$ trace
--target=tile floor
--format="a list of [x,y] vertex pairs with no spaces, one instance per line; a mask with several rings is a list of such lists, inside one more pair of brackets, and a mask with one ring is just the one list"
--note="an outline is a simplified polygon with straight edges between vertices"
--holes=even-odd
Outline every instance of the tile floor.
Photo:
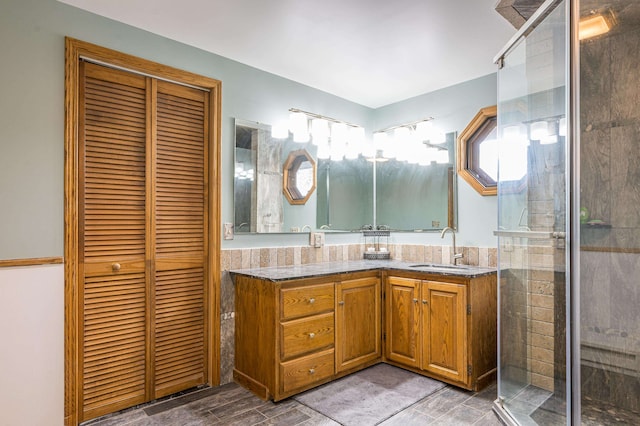
[[[284,426],[303,425],[338,426],[338,423],[291,398],[277,403],[263,401],[235,383],[214,388],[207,388],[128,410],[84,423],[83,426],[175,426],[232,425],[250,426],[255,425],[280,425]],[[492,405],[496,397],[497,387],[495,382],[481,391],[476,393],[462,390],[452,386],[446,386],[379,424],[386,426],[441,425],[463,426],[468,425],[497,426],[503,425],[492,411]]]

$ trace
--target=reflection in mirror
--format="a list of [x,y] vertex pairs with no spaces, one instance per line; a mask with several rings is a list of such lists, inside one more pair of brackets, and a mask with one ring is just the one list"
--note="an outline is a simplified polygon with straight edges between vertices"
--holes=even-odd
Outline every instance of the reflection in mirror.
[[281,161],[282,144],[278,141],[271,138],[269,126],[254,122],[235,119],[235,163],[234,186],[234,228],[236,233],[251,232],[281,232],[283,224],[283,210]]
[[317,228],[324,229],[358,231],[364,226],[373,224],[373,213],[374,209],[373,198],[373,163],[361,157],[354,159],[347,159],[340,161],[331,161],[327,159],[320,159],[318,163],[317,214]]
[[457,216],[456,207],[456,182],[454,169],[455,153],[455,132],[446,134],[446,142],[438,147],[441,151],[446,149],[449,155],[447,163],[440,163],[432,162],[427,165],[411,164],[405,161],[392,160],[376,163],[376,224],[378,228],[388,229],[400,231],[437,231],[449,226],[455,229]]
[[290,204],[299,205],[305,204],[313,192],[316,187],[316,163],[308,152],[303,149],[290,152],[283,166],[283,176],[284,194]]

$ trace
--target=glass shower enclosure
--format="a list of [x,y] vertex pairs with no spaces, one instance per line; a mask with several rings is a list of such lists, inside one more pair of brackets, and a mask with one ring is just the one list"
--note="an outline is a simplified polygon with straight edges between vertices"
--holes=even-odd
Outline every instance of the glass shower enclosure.
[[498,124],[499,140],[498,227],[499,323],[498,396],[493,409],[506,424],[533,425],[577,425],[640,424],[640,238],[640,72],[640,1],[547,0],[495,59],[498,66]]

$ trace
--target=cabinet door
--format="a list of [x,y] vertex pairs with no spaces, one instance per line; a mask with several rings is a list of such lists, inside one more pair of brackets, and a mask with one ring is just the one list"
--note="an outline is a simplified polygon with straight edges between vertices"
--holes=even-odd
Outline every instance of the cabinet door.
[[420,281],[412,279],[395,277],[388,277],[386,287],[386,356],[390,360],[414,367],[419,367],[419,347],[420,308],[418,302]]
[[336,333],[337,337],[336,348],[336,371],[346,370],[376,359],[381,356],[380,332],[381,328],[381,303],[380,280],[377,276],[340,282],[336,287]]
[[422,369],[461,382],[467,382],[466,366],[467,362],[467,339],[466,286],[462,285],[427,281],[423,281],[420,304],[423,308],[423,358]]

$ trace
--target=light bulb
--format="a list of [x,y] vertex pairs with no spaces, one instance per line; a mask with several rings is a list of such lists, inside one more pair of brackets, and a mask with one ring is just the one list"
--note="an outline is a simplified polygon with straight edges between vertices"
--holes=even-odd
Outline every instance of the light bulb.
[[349,128],[349,138],[350,142],[354,142],[358,144],[363,142],[365,139],[365,130],[363,127],[357,126],[352,126],[350,127]]
[[559,125],[558,123],[559,129],[559,136],[563,136],[563,137],[567,135],[567,121],[566,117],[563,117],[559,119]]
[[383,132],[377,132],[373,134],[373,139],[374,145],[376,149],[384,149],[389,141],[389,138],[387,133]]
[[579,40],[583,40],[607,33],[611,27],[609,22],[604,16],[600,14],[595,14],[597,15],[588,16],[579,20]]
[[347,141],[349,133],[348,126],[344,123],[339,122],[337,123],[331,123],[331,141],[332,145],[336,144],[345,144]]
[[407,142],[410,138],[410,133],[409,128],[405,127],[399,127],[394,130],[394,138],[396,142],[397,143],[401,143],[403,144]]
[[540,140],[544,139],[549,136],[548,125],[546,121],[539,121],[531,123],[530,129],[530,140]]
[[311,122],[312,143],[315,145],[319,145],[327,142],[329,135],[329,124],[327,120],[319,118],[314,118]]
[[288,123],[285,121],[281,121],[274,124],[271,129],[271,134],[272,138],[279,139],[284,139],[288,138],[289,134]]
[[415,132],[417,137],[420,141],[424,141],[429,139],[433,125],[431,121],[423,121],[416,124]]
[[308,133],[308,120],[307,115],[301,112],[291,112],[289,115],[289,128],[292,133],[296,133],[300,134],[304,133]]
[[316,154],[318,159],[329,159],[330,157],[330,148],[328,144],[320,144],[322,145],[318,145],[317,154]]
[[309,142],[310,138],[310,134],[309,133],[305,131],[306,132],[294,132],[293,135],[293,141],[297,143],[305,143]]

